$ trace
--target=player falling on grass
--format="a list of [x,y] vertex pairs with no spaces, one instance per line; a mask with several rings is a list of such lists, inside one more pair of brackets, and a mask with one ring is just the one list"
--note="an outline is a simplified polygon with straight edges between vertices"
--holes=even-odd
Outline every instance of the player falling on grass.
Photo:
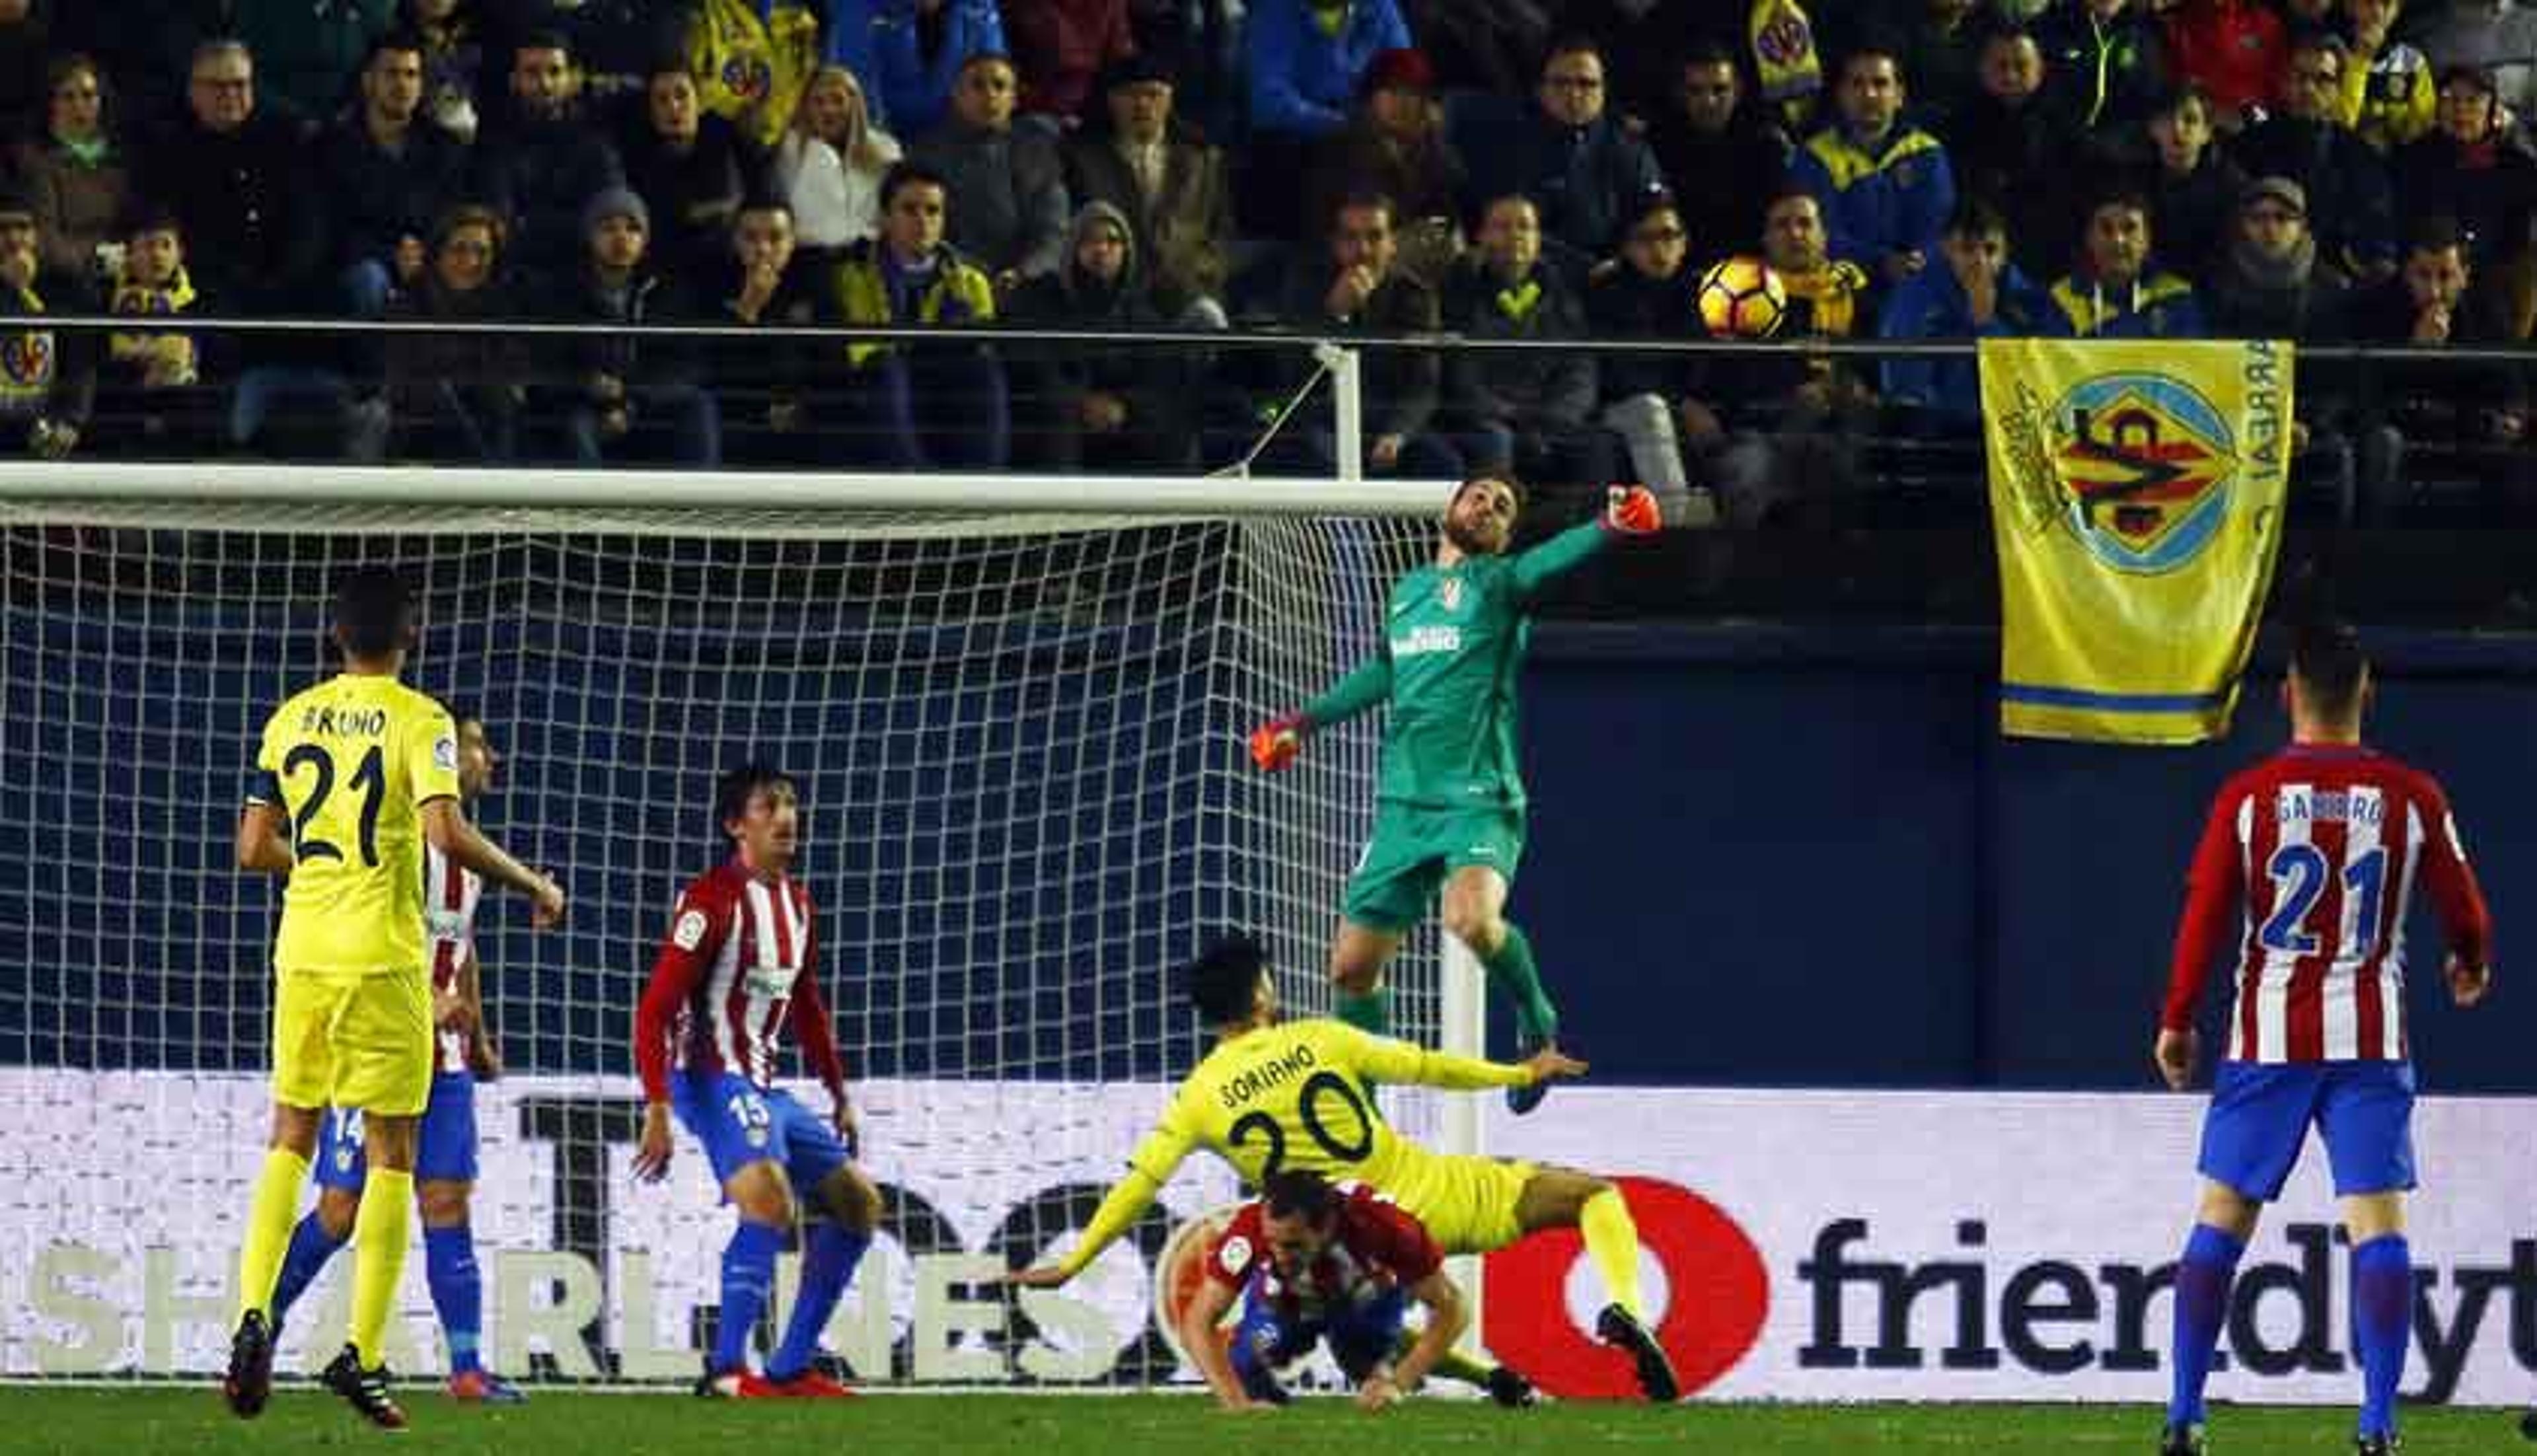
[[[798,796],[793,781],[772,767],[747,763],[722,775],[715,794],[714,823],[735,849],[728,861],[692,882],[682,897],[635,1020],[635,1056],[647,1102],[634,1170],[645,1182],[663,1178],[672,1159],[672,1113],[703,1145],[717,1180],[739,1221],[723,1255],[719,1327],[698,1394],[721,1397],[844,1397],[854,1392],[813,1368],[820,1334],[870,1243],[880,1204],[876,1189],[851,1163],[856,1127],[840,1057],[816,978],[813,908],[806,889],[789,874],[798,851]],[[800,1289],[785,1334],[760,1376],[748,1368],[748,1345],[798,1213],[806,1215]],[[832,1105],[825,1122],[773,1084],[782,1030],[788,1023]]]
[[555,883],[516,861],[471,827],[460,804],[458,736],[445,709],[397,680],[417,641],[415,609],[401,578],[378,565],[350,572],[338,588],[333,632],[345,670],[286,701],[266,724],[235,841],[240,868],[287,876],[277,947],[272,1136],[248,1208],[238,1277],[239,1309],[224,1389],[230,1408],[243,1418],[259,1414],[270,1396],[275,1321],[272,1299],[326,1107],[361,1115],[368,1187],[351,1227],[355,1254],[350,1342],[325,1370],[324,1381],[375,1424],[400,1429],[407,1420],[392,1398],[379,1345],[404,1261],[415,1195],[418,1124],[434,1083],[433,992],[424,948],[424,845],[460,866],[533,899],[537,926],[558,923],[566,905]]
[[[1467,1300],[1443,1266],[1443,1253],[1424,1227],[1388,1195],[1353,1180],[1334,1184],[1315,1171],[1288,1169],[1268,1176],[1261,1196],[1241,1208],[1206,1249],[1203,1282],[1179,1315],[1177,1332],[1224,1410],[1289,1402],[1276,1371],[1325,1341],[1364,1410],[1378,1413],[1417,1390],[1431,1372],[1478,1382],[1504,1406],[1531,1405],[1535,1394],[1523,1376],[1505,1366],[1480,1366],[1452,1353],[1469,1318]],[[1404,1350],[1406,1305],[1413,1299],[1426,1309],[1426,1323]],[[1238,1298],[1243,1312],[1229,1342],[1219,1341],[1217,1327]]]
[[1366,1081],[1456,1090],[1522,1087],[1585,1072],[1585,1065],[1546,1045],[1521,1064],[1500,1064],[1433,1051],[1328,1019],[1278,1022],[1272,977],[1258,944],[1236,936],[1211,947],[1190,971],[1191,1000],[1218,1043],[1188,1078],[1159,1122],[1129,1158],[1129,1173],[1103,1200],[1077,1243],[1059,1262],[1008,1275],[1008,1282],[1038,1288],[1062,1287],[1135,1223],[1189,1153],[1203,1146],[1225,1160],[1252,1186],[1289,1169],[1363,1182],[1393,1196],[1451,1254],[1488,1252],[1543,1229],[1577,1228],[1610,1300],[1598,1313],[1595,1334],[1633,1360],[1640,1386],[1652,1401],[1673,1401],[1679,1386],[1665,1353],[1643,1324],[1637,1229],[1618,1189],[1603,1178],[1571,1170],[1473,1156],[1437,1154],[1399,1137],[1370,1106],[1361,1088]]
[[[441,1321],[450,1359],[449,1395],[462,1402],[518,1403],[526,1395],[485,1368],[481,1357],[482,1280],[472,1240],[469,1206],[479,1165],[474,1083],[499,1076],[499,1054],[484,1017],[481,974],[473,932],[483,878],[426,845],[424,928],[431,981],[435,1058],[430,1094],[420,1126],[415,1172],[430,1295]],[[272,1326],[277,1337],[293,1306],[354,1231],[367,1173],[361,1113],[329,1109],[321,1127],[317,1170],[318,1202],[293,1231],[273,1298]],[[498,761],[482,720],[457,714],[458,787],[461,807],[470,807],[491,787]]]
[[[1612,536],[1653,534],[1660,524],[1657,498],[1643,486],[1612,487],[1602,516],[1510,558],[1506,553],[1522,501],[1512,481],[1484,475],[1463,482],[1447,507],[1435,560],[1400,577],[1388,595],[1384,648],[1312,702],[1258,728],[1251,737],[1251,755],[1265,771],[1292,764],[1308,734],[1388,702],[1391,714],[1383,742],[1374,832],[1347,886],[1330,960],[1338,1019],[1380,1037],[1390,1031],[1385,967],[1441,890],[1443,927],[1468,947],[1515,1009],[1520,1056],[1554,1042],[1559,1024],[1525,933],[1503,915],[1525,840],[1526,796],[1518,763],[1516,692],[1529,632],[1529,608],[1542,585],[1593,556]],[[1520,1114],[1536,1107],[1547,1086],[1536,1082],[1508,1092],[1509,1105]]]
[[2372,686],[2367,661],[2349,629],[2323,626],[2302,633],[2283,693],[2294,729],[2288,749],[2231,779],[2219,792],[2195,855],[2153,1058],[2171,1088],[2184,1089],[2195,1065],[2194,1011],[2209,964],[2231,930],[2231,911],[2244,903],[2229,1040],[2206,1115],[2199,1159],[2204,1190],[2176,1277],[2172,1397],[2161,1453],[2196,1456],[2205,1449],[2203,1388],[2227,1312],[2234,1270],[2265,1203],[2277,1199],[2313,1120],[2324,1144],[2351,1242],[2352,1327],[2365,1386],[2356,1441],[2363,1456],[2395,1450],[2395,1399],[2409,1342],[2415,1289],[2404,1226],[2404,1193],[2416,1184],[2410,1126],[2415,1090],[2402,1007],[2404,919],[2418,879],[2428,891],[2449,942],[2445,976],[2456,1004],[2474,1006],[2490,986],[2488,914],[2440,787],[2429,776],[2362,745],[2361,728]]

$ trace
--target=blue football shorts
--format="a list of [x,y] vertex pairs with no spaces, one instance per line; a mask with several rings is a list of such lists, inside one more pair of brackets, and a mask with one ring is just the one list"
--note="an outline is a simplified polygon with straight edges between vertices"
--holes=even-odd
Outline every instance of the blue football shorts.
[[2410,1190],[2417,1184],[2409,1122],[2417,1089],[2414,1070],[2407,1062],[2354,1061],[2276,1064],[2225,1061],[2220,1065],[2205,1120],[2198,1166],[2202,1174],[2261,1203],[2277,1199],[2302,1150],[2309,1124],[2315,1124],[2327,1153],[2337,1196]]
[[809,1190],[849,1161],[852,1153],[825,1117],[818,1116],[782,1090],[760,1088],[733,1072],[702,1074],[681,1071],[672,1077],[672,1108],[680,1123],[704,1145],[718,1184],[726,1184],[739,1171],[755,1162],[773,1160],[781,1166],[795,1190]]

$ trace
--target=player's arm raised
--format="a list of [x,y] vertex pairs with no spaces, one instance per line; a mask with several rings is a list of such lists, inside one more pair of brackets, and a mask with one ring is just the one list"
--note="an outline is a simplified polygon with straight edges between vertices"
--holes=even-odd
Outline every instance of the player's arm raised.
[[1595,521],[1564,531],[1516,556],[1512,564],[1513,583],[1518,597],[1529,599],[1553,578],[1576,568],[1617,537],[1645,537],[1661,530],[1661,511],[1655,493],[1641,484],[1608,486],[1604,510]]
[[1275,718],[1254,730],[1250,738],[1250,752],[1259,769],[1273,772],[1287,767],[1299,755],[1304,738],[1317,729],[1345,721],[1389,700],[1394,672],[1388,650],[1357,665],[1327,691],[1301,709]]
[[534,901],[533,923],[542,929],[560,923],[565,914],[565,895],[551,877],[526,867],[473,827],[453,796],[429,798],[419,807],[424,835],[432,847],[462,866]]
[[2153,1051],[2154,1064],[2171,1089],[2183,1091],[2191,1081],[2199,1046],[2193,1019],[2208,973],[2226,934],[2242,889],[2236,824],[2239,805],[2244,801],[2244,791],[2234,785],[2223,790],[2210,814],[2189,874],[2187,899],[2172,954],[2170,978]]
[[1217,1336],[1218,1326],[1238,1296],[1237,1288],[1211,1276],[1201,1280],[1199,1290],[1181,1309],[1177,1330],[1180,1342],[1216,1397],[1220,1410],[1243,1411],[1265,1408],[1248,1397],[1231,1365],[1225,1346]]

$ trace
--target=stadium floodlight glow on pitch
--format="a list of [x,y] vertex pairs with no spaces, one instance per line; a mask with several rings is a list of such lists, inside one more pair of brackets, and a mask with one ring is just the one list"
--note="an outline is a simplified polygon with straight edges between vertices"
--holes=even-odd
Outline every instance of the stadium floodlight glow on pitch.
[[[780,763],[804,786],[804,874],[822,913],[823,978],[864,1114],[867,1164],[893,1191],[872,1303],[841,1310],[881,1378],[1030,1379],[1034,1347],[1048,1381],[1168,1379],[1176,1360],[1149,1328],[1142,1276],[1124,1266],[1073,1300],[1027,1301],[994,1332],[927,1333],[982,1254],[1019,1264],[1061,1238],[1202,1048],[1172,971],[1223,926],[1251,928],[1272,948],[1289,1007],[1328,1007],[1322,958],[1343,880],[1372,821],[1376,722],[1326,733],[1300,773],[1252,773],[1241,734],[1261,713],[1306,698],[1378,645],[1386,585],[1428,554],[1451,483],[75,464],[0,465],[0,692],[7,694],[0,831],[29,872],[18,943],[62,948],[0,986],[0,1058],[57,1097],[112,1085],[143,1141],[62,1149],[45,1185],[78,1189],[76,1209],[35,1203],[25,1179],[0,1224],[0,1259],[26,1270],[70,1240],[109,1302],[130,1304],[124,1348],[97,1354],[97,1373],[169,1374],[217,1367],[220,1319],[143,1328],[145,1302],[215,1304],[235,1253],[234,1216],[261,1141],[274,892],[228,861],[259,715],[332,668],[320,641],[334,576],[355,561],[397,562],[423,597],[423,644],[408,680],[486,719],[504,756],[480,817],[574,897],[565,932],[532,937],[517,905],[490,907],[481,928],[488,1011],[510,1071],[486,1132],[478,1231],[494,1286],[488,1349],[534,1305],[538,1368],[606,1380],[689,1376],[725,1225],[691,1144],[666,1189],[633,1185],[630,1018],[677,888],[720,853],[707,814],[713,773],[746,752]],[[1432,927],[1394,968],[1403,1034],[1477,1051],[1477,972],[1443,981]],[[1386,1092],[1386,1114],[1435,1147],[1476,1148],[1471,1101]],[[1185,1213],[1234,1191],[1211,1167],[1171,1195]]]

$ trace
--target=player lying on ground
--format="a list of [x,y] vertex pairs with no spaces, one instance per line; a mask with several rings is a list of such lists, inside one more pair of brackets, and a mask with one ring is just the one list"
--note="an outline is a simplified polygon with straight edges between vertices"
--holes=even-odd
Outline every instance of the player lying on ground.
[[[1482,1385],[1501,1405],[1530,1405],[1534,1394],[1523,1376],[1504,1366],[1483,1366],[1452,1354],[1470,1317],[1464,1294],[1443,1268],[1443,1253],[1420,1223],[1389,1197],[1359,1182],[1332,1183],[1316,1172],[1290,1169],[1268,1176],[1261,1197],[1243,1206],[1205,1252],[1204,1279],[1179,1316],[1178,1334],[1225,1410],[1242,1410],[1290,1401],[1276,1373],[1324,1340],[1367,1411],[1382,1411],[1419,1388],[1429,1373],[1451,1373]],[[1410,1298],[1426,1309],[1426,1323],[1404,1352],[1404,1314]],[[1238,1297],[1244,1309],[1228,1345],[1219,1338],[1219,1324]]]
[[[1309,704],[1255,730],[1250,748],[1259,767],[1275,772],[1293,762],[1308,734],[1388,702],[1373,834],[1346,888],[1340,922],[1329,955],[1338,1019],[1380,1036],[1390,1030],[1384,969],[1442,890],[1443,928],[1467,946],[1515,1009],[1521,1055],[1554,1041],[1559,1017],[1541,982],[1528,937],[1503,915],[1525,839],[1526,795],[1519,766],[1516,694],[1529,632],[1529,609],[1542,586],[1591,557],[1614,535],[1647,535],[1660,526],[1657,497],[1643,486],[1613,487],[1600,520],[1570,530],[1513,558],[1505,556],[1522,501],[1514,482],[1480,475],[1463,483],[1447,507],[1434,562],[1403,575],[1388,593],[1383,650]],[[1519,1114],[1536,1107],[1548,1084],[1536,1082],[1509,1090],[1508,1103]]]
[[[715,798],[715,825],[735,843],[734,856],[686,887],[635,1019],[635,1055],[647,1103],[633,1171],[646,1182],[664,1177],[673,1156],[671,1113],[703,1145],[717,1179],[739,1222],[723,1254],[718,1335],[697,1393],[723,1397],[842,1397],[854,1392],[813,1368],[820,1334],[870,1243],[880,1206],[876,1188],[852,1164],[856,1131],[844,1071],[813,969],[813,909],[806,890],[788,874],[798,850],[798,795],[792,780],[773,768],[748,763],[721,776]],[[797,1190],[807,1216],[800,1290],[783,1339],[760,1376],[748,1369],[748,1344],[772,1286],[776,1260],[797,1219]],[[833,1108],[825,1123],[774,1085],[780,1030],[789,1020],[810,1069],[827,1090]]]
[[1185,1082],[1159,1123],[1131,1156],[1128,1175],[1106,1195],[1078,1242],[1058,1263],[1008,1275],[1008,1282],[1041,1289],[1063,1286],[1136,1222],[1186,1156],[1203,1146],[1226,1161],[1251,1185],[1291,1168],[1364,1182],[1395,1197],[1449,1253],[1487,1252],[1541,1229],[1578,1228],[1608,1294],[1595,1333],[1632,1359],[1642,1389],[1652,1401],[1675,1400],[1679,1387],[1666,1355],[1642,1323],[1637,1228],[1618,1189],[1603,1178],[1571,1170],[1478,1157],[1435,1154],[1399,1136],[1367,1103],[1366,1081],[1464,1090],[1523,1086],[1585,1072],[1585,1065],[1546,1045],[1520,1065],[1498,1064],[1428,1050],[1325,1018],[1279,1023],[1269,969],[1258,944],[1236,936],[1211,947],[1189,972],[1191,998],[1218,1043]]
[[355,1254],[350,1342],[325,1371],[325,1382],[375,1424],[401,1429],[408,1422],[393,1399],[379,1347],[408,1245],[420,1117],[428,1102],[434,1067],[432,989],[424,958],[423,847],[534,900],[533,924],[559,923],[566,902],[553,881],[521,865],[471,827],[459,802],[456,728],[442,706],[397,680],[418,640],[415,606],[394,570],[377,565],[349,572],[338,588],[333,634],[345,670],[286,701],[266,724],[235,840],[240,868],[288,877],[277,943],[272,1137],[248,1208],[237,1277],[239,1310],[223,1390],[233,1413],[254,1417],[269,1400],[274,1339],[273,1297],[326,1107],[362,1114],[367,1185],[352,1227]]
[[[479,1164],[474,1083],[499,1076],[499,1055],[483,1011],[481,974],[473,932],[483,879],[426,845],[425,933],[431,980],[435,1050],[434,1076],[421,1124],[415,1175],[425,1248],[428,1289],[442,1325],[450,1361],[448,1392],[456,1400],[516,1404],[526,1395],[486,1369],[481,1359],[482,1280],[472,1241],[469,1206]],[[317,1203],[293,1232],[273,1299],[273,1330],[277,1338],[297,1299],[353,1232],[367,1173],[361,1113],[329,1109],[320,1129]],[[470,809],[492,783],[498,760],[481,719],[456,715],[459,802]]]
[[2446,979],[2456,1004],[2474,1006],[2491,985],[2489,915],[2441,789],[2430,776],[2362,745],[2362,723],[2373,689],[2368,664],[2350,629],[2324,626],[2301,634],[2283,694],[2294,730],[2288,749],[2227,781],[2215,801],[2195,857],[2153,1056],[2161,1075],[2177,1091],[2189,1084],[2198,1046],[2192,1018],[2209,968],[2244,905],[2229,1043],[2205,1119],[2198,1166],[2204,1181],[2197,1217],[2178,1267],[2174,1308],[2173,1394],[2160,1449],[2167,1456],[2199,1456],[2205,1446],[2204,1385],[2230,1302],[2230,1282],[2264,1204],[2278,1198],[2313,1120],[2321,1134],[2351,1243],[2352,1328],[2365,1387],[2356,1439],[2363,1456],[2395,1450],[2395,1397],[2409,1346],[2414,1284],[2404,1227],[2404,1193],[2417,1184],[2409,1124],[2416,1090],[2403,1022],[2403,923],[2418,871],[2449,940]]

